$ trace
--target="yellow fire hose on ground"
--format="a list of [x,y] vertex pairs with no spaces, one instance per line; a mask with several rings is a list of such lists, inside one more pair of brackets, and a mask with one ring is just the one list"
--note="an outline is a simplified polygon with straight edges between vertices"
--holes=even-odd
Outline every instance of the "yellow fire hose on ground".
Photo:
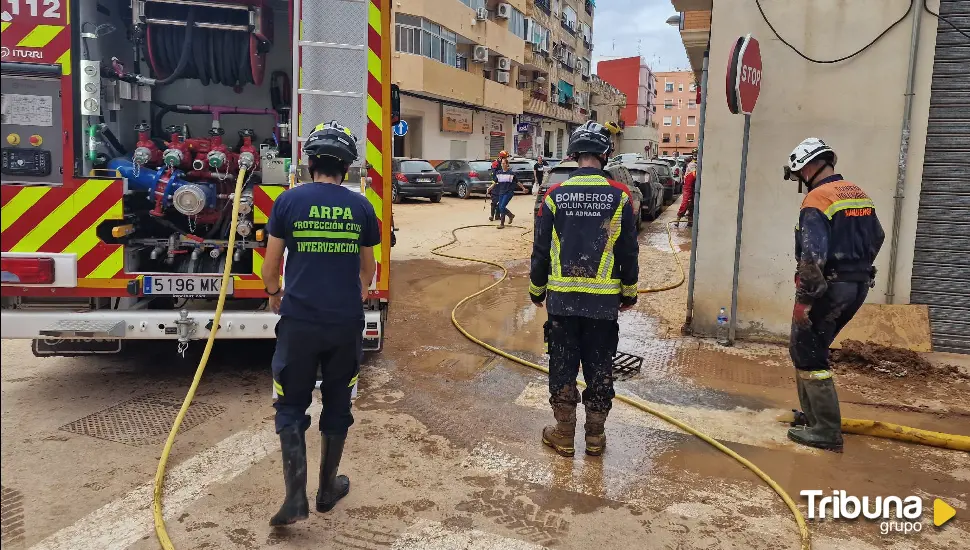
[[[847,418],[841,418],[841,432],[846,433],[892,439],[912,443],[960,451],[970,452],[970,436],[958,435],[919,429],[891,423],[878,421]],[[794,413],[785,413],[777,417],[778,422],[792,423],[794,419]]]
[[241,168],[236,180],[231,216],[231,223],[220,292],[208,339],[192,382],[166,440],[155,475],[153,497],[153,512],[156,535],[161,547],[165,550],[175,550],[168,535],[163,515],[162,504],[165,470],[177,433],[197,390],[212,349],[219,326],[226,299],[233,260],[236,230],[236,223],[238,216],[242,191],[247,169]]
[[[734,451],[709,436],[678,420],[638,400],[618,394],[616,399],[659,418],[702,440],[735,460],[753,472],[781,497],[794,516],[800,533],[802,550],[810,550],[811,546],[810,534],[806,523],[796,504],[783,488],[755,465]],[[460,333],[476,344],[506,359],[548,374],[548,368],[514,355],[485,342],[473,335],[461,325],[457,318],[457,311],[469,301],[491,290],[506,280],[508,272],[504,265],[493,261],[445,253],[440,250],[458,242],[457,231],[465,229],[479,227],[495,227],[487,224],[460,226],[452,231],[452,240],[431,250],[436,255],[449,258],[486,264],[502,270],[502,276],[496,281],[484,288],[464,298],[456,304],[451,313],[452,323]],[[655,292],[675,288],[683,284],[683,268],[678,258],[677,263],[681,273],[681,280],[676,284],[650,289],[641,290],[640,293]],[[674,222],[669,222],[666,227],[669,244],[676,255],[669,224]],[[579,381],[581,387],[586,385]]]

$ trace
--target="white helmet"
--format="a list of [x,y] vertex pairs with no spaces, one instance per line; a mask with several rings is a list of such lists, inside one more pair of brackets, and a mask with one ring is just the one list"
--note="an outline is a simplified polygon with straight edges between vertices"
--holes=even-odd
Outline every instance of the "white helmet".
[[785,167],[785,179],[796,180],[797,176],[794,174],[803,168],[811,161],[817,157],[825,153],[831,153],[833,167],[837,161],[836,153],[819,138],[809,137],[802,141],[792,152]]

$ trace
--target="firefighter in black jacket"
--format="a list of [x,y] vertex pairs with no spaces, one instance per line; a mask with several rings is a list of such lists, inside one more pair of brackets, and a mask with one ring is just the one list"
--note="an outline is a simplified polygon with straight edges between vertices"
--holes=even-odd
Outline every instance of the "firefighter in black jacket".
[[839,332],[859,310],[874,283],[875,271],[873,264],[885,238],[872,201],[860,187],[844,180],[834,169],[837,159],[835,152],[818,138],[807,138],[792,152],[784,169],[785,178],[807,186],[808,192],[803,200],[795,233],[796,293],[790,340],[790,354],[795,367],[798,395],[807,425],[796,425],[787,432],[789,439],[804,445],[840,452],[843,447],[839,401],[829,365],[829,348]]
[[573,456],[577,405],[580,399],[575,380],[581,363],[587,386],[581,397],[586,409],[586,453],[595,457],[602,453],[606,442],[604,427],[614,394],[612,368],[618,341],[618,312],[632,307],[637,302],[638,248],[632,207],[627,188],[609,179],[602,169],[613,149],[610,128],[588,121],[571,135],[566,153],[581,166],[566,181],[548,189],[537,216],[530,276],[530,299],[539,307],[547,301],[549,319],[545,327],[549,350],[549,378],[550,400],[557,423],[543,429],[542,441],[563,456]]

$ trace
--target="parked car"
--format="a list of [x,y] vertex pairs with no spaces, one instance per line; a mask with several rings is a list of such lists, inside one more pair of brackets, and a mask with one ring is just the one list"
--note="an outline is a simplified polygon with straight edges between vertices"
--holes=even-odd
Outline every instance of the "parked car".
[[656,159],[658,160],[640,161],[634,164],[642,164],[654,167],[660,180],[664,188],[664,205],[672,204],[676,195],[679,194],[677,183],[673,176],[672,168],[668,162],[662,159]]
[[484,193],[491,182],[491,165],[489,161],[446,160],[438,164],[435,169],[441,174],[444,192],[449,193],[463,199],[469,199],[472,193]]
[[687,159],[686,157],[661,157],[671,168],[673,176],[677,183],[675,194],[680,194],[683,186],[683,179],[686,171]]
[[519,182],[526,190],[527,194],[531,194],[533,185],[535,181],[533,169],[536,161],[531,159],[517,157],[509,159],[509,168],[513,171]]
[[[605,169],[611,179],[626,186],[632,198],[632,205],[635,218],[635,226],[638,232],[642,227],[642,217],[641,212],[644,196],[630,172],[623,165],[610,164]],[[574,161],[565,161],[548,171],[547,175],[536,196],[534,211],[538,212],[546,192],[552,186],[566,181],[573,172],[578,169],[578,164]]]
[[664,194],[665,190],[656,167],[645,163],[631,163],[625,165],[643,196],[643,201],[641,205],[642,215],[645,219],[650,220],[656,219],[663,211],[664,205]]
[[548,168],[554,168],[559,164],[564,161],[563,160],[559,158],[547,157],[543,156],[543,160],[549,165]]
[[610,164],[618,163],[619,164],[627,164],[639,161],[645,159],[641,153],[623,153],[615,156],[610,159]]
[[442,177],[428,161],[422,159],[404,158],[392,158],[392,202],[396,204],[401,202],[403,198],[424,197],[435,203],[440,202],[444,192],[443,188]]

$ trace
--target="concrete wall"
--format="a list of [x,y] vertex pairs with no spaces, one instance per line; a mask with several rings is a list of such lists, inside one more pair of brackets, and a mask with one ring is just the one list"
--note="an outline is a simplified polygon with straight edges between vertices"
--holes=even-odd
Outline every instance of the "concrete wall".
[[652,156],[658,141],[658,133],[657,129],[647,126],[627,126],[623,131],[617,145],[617,153],[632,153],[649,154],[648,156]]
[[[797,192],[797,184],[781,180],[782,166],[793,148],[808,135],[822,138],[838,152],[838,172],[863,187],[873,199],[888,238],[876,262],[880,274],[868,300],[882,304],[885,298],[893,207],[912,15],[864,53],[843,63],[822,65],[807,62],[778,41],[765,24],[754,3],[746,0],[719,0],[714,2],[707,114],[703,164],[694,319],[697,332],[712,333],[719,307],[730,305],[743,116],[729,114],[725,102],[725,69],[730,50],[737,37],[749,32],[760,40],[764,70],[762,93],[752,118],[740,270],[738,321],[741,336],[777,338],[788,334],[793,300],[793,231],[802,197]],[[780,0],[765,4],[766,14],[780,34],[815,59],[831,59],[859,49],[906,11],[910,0],[813,0]],[[896,303],[908,303],[937,21],[923,13],[910,146],[900,235]],[[929,5],[935,12],[939,2],[930,0]]]

